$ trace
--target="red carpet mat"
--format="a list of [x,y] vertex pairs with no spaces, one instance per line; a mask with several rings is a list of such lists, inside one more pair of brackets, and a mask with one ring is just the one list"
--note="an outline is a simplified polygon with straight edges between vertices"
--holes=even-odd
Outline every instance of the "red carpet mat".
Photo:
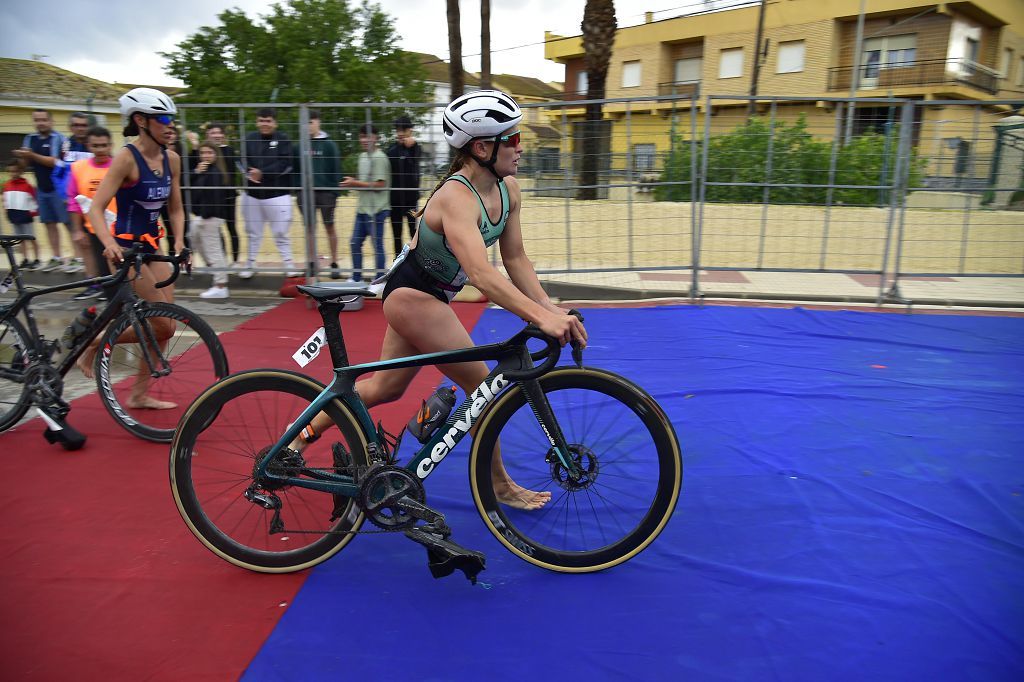
[[[168,485],[168,446],[136,440],[116,425],[93,394],[75,401],[69,421],[90,438],[84,449],[70,453],[44,442],[40,419],[0,435],[0,451],[8,470],[0,543],[8,549],[0,568],[3,627],[0,649],[4,680],[148,680],[153,679],[220,680],[237,678],[250,662],[307,576],[262,575],[243,571],[214,557],[190,534],[176,511]],[[294,299],[222,336],[232,371],[260,367],[297,368],[290,356],[322,323],[316,310]],[[385,325],[379,301],[370,301],[362,311],[342,314],[342,322],[352,363],[377,360]],[[422,371],[403,400],[373,411],[391,429],[399,428],[441,379],[434,369]],[[484,307],[479,304],[453,304],[461,320],[472,330]],[[330,378],[329,354],[325,352],[303,371],[325,382]]]

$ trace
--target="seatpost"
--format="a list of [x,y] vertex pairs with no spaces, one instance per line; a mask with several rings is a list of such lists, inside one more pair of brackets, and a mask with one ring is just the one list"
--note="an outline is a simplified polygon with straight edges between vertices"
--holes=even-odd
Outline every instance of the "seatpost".
[[340,314],[345,304],[339,301],[326,301],[320,303],[319,310],[324,323],[325,334],[334,367],[345,367],[350,365],[340,323]]

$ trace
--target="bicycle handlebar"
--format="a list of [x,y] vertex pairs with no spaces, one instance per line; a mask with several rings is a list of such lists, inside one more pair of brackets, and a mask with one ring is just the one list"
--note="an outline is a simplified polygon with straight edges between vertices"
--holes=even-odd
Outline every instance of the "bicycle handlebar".
[[[511,339],[512,343],[524,342],[528,338],[538,338],[546,343],[546,348],[529,354],[533,361],[544,359],[543,363],[532,368],[520,370],[510,370],[504,372],[506,378],[515,381],[526,381],[538,378],[552,369],[559,360],[562,347],[559,340],[546,334],[533,324],[529,324]],[[578,365],[582,364],[582,347],[576,340],[571,341],[573,359]],[[582,322],[584,317],[578,310],[572,309],[568,314],[575,316]]]
[[141,253],[138,247],[133,246],[122,251],[122,262],[117,271],[110,281],[110,285],[119,285],[126,279],[131,267],[137,263],[142,264],[149,262],[166,262],[172,264],[173,270],[171,276],[166,279],[155,284],[155,288],[164,288],[176,280],[180,273],[181,264],[186,264],[186,271],[191,272],[190,259],[191,251],[187,248],[182,250],[178,255],[167,256],[156,253]]

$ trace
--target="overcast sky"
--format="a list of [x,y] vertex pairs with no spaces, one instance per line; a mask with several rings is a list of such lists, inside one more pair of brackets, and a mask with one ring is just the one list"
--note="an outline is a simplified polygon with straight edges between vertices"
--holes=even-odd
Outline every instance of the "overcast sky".
[[[230,7],[240,8],[251,18],[268,12],[269,0],[180,0],[152,3],[124,0],[31,0],[3,5],[4,38],[0,43],[0,56],[27,59],[40,55],[48,63],[108,82],[181,85],[164,72],[164,62],[157,52],[174,50],[175,46],[202,26],[217,24],[217,14]],[[544,59],[543,41],[545,29],[561,35],[579,35],[585,0],[491,0],[492,72],[536,77],[546,81],[562,81],[565,68]],[[402,49],[435,54],[447,60],[446,0],[379,0],[378,4],[394,21]],[[617,20],[620,27],[644,23],[644,11],[655,11],[655,19],[669,18],[716,0],[620,0],[617,4]],[[468,71],[479,71],[479,53],[479,3],[475,0],[460,0],[464,65]]]

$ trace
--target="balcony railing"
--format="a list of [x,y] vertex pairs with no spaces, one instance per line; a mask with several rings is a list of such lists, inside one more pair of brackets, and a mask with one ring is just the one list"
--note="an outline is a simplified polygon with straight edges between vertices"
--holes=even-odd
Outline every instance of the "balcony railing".
[[[858,89],[882,89],[898,87],[952,84],[962,84],[992,94],[998,93],[1000,76],[996,71],[968,59],[956,58],[898,62],[883,65],[875,64],[859,66]],[[851,79],[857,67],[844,66],[829,68],[828,90],[848,91],[851,85]]]
[[700,88],[700,80],[695,81],[678,81],[662,83],[658,83],[658,96],[666,96],[679,95],[691,97],[699,96]]

